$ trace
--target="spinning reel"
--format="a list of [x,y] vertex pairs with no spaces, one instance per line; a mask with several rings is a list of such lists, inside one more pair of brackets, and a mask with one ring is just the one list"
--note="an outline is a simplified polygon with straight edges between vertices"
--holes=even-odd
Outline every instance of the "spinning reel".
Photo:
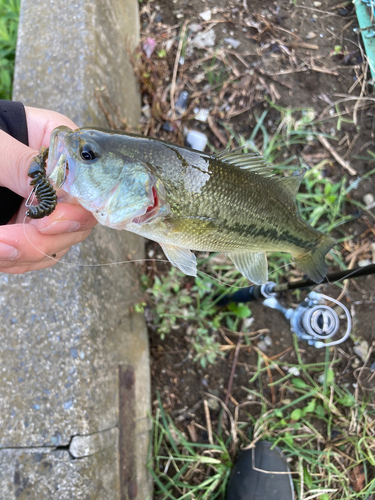
[[[308,295],[304,301],[298,305],[296,309],[291,308],[287,309],[282,306],[276,298],[276,293],[272,291],[276,285],[274,282],[268,282],[261,288],[265,287],[262,292],[265,299],[262,303],[266,306],[280,311],[290,323],[291,329],[300,339],[305,341],[317,348],[326,347],[339,344],[343,342],[349,337],[351,330],[351,317],[347,308],[340,302],[323,294],[312,291]],[[325,300],[333,302],[339,306],[344,312],[346,316],[347,327],[344,335],[338,340],[326,342],[335,336],[339,329],[340,325],[340,319],[336,311],[327,305],[320,303]]]
[[[351,316],[347,308],[340,302],[324,294],[312,291],[307,295],[306,299],[295,308],[284,308],[276,298],[279,292],[315,286],[317,285],[307,278],[301,281],[279,285],[273,282],[268,282],[260,286],[255,285],[239,290],[231,295],[222,298],[217,305],[225,305],[231,302],[245,302],[262,300],[265,306],[280,311],[290,323],[291,330],[297,334],[298,338],[307,342],[317,348],[327,347],[339,344],[348,339],[352,326]],[[321,283],[331,283],[344,279],[375,274],[375,263],[368,266],[352,270],[338,271],[327,276]],[[340,328],[340,319],[346,319],[346,331],[339,339],[333,340]],[[342,309],[344,316],[331,307],[324,302],[333,303]]]

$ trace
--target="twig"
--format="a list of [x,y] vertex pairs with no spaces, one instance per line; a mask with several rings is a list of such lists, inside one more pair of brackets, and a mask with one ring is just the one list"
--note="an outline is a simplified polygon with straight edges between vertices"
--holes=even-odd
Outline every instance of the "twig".
[[237,344],[234,356],[231,372],[229,381],[226,396],[224,402],[225,405],[227,406],[231,393],[233,381],[234,376],[236,368],[240,349],[243,339],[243,334],[241,334]]
[[320,142],[330,153],[341,166],[351,174],[349,175],[357,175],[357,171],[349,165],[349,163],[342,159],[342,158],[335,150],[330,144],[328,140],[324,137],[320,135],[316,136]]
[[347,0],[345,1],[340,3],[335,5],[335,6],[330,7],[331,10],[336,10],[341,8],[344,7],[348,6],[351,2],[352,1]]
[[226,138],[220,131],[216,125],[214,120],[212,116],[208,116],[207,121],[210,128],[214,134],[223,146],[225,147],[227,146],[227,142]]
[[209,442],[211,445],[215,443],[213,441],[212,428],[210,414],[207,400],[205,398],[204,403],[204,407],[206,422],[207,426],[208,438]]
[[[358,113],[359,101],[358,99],[355,103],[353,114],[353,121],[356,126],[358,123],[357,115]],[[367,82],[365,76],[363,78],[360,95],[360,98],[364,97],[363,96],[365,91],[365,87]],[[366,63],[363,74],[364,75],[366,75],[368,70],[368,61],[366,61]]]
[[319,50],[319,46],[314,44],[311,44],[303,42],[293,42],[289,43],[287,42],[283,42],[284,45],[288,47],[295,48],[302,48],[314,50]]
[[292,350],[292,346],[289,347],[285,350],[278,354],[268,358],[270,360],[275,360],[279,358],[285,354]]
[[271,391],[271,399],[273,406],[276,402],[276,398],[275,391],[273,384],[273,379],[269,364],[269,360],[271,359],[258,348],[254,346],[254,348],[263,358],[266,368],[270,384],[269,386]]
[[175,106],[174,97],[177,75],[179,62],[183,45],[186,28],[189,21],[190,20],[185,20],[185,21],[181,30],[180,38],[178,47],[175,60],[172,79],[170,93],[171,108],[174,115]]

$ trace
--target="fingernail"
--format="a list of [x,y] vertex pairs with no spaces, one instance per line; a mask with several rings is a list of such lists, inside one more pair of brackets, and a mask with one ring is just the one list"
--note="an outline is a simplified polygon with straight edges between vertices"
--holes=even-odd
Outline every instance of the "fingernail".
[[15,260],[19,254],[19,251],[14,247],[10,245],[4,243],[0,243],[0,260]]
[[75,221],[63,220],[65,221],[56,221],[46,226],[37,229],[42,233],[45,234],[57,234],[71,232],[75,231],[80,227],[80,223]]

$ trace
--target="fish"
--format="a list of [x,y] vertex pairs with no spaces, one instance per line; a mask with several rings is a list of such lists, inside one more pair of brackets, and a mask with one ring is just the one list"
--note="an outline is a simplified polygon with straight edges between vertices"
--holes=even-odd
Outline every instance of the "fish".
[[193,251],[225,252],[240,272],[252,282],[259,285],[267,282],[268,272],[266,252],[285,252],[291,254],[300,270],[316,283],[321,282],[327,274],[326,254],[335,244],[335,240],[309,225],[299,214],[296,198],[304,173],[287,177],[277,175],[258,153],[245,153],[240,149],[223,151],[215,155],[207,154],[157,139],[129,133],[92,128],[71,129],[62,125],[51,133],[47,172],[52,183],[75,203],[79,203],[94,215],[100,224],[114,229],[131,231],[159,243],[169,261],[187,275],[197,277],[197,260]]

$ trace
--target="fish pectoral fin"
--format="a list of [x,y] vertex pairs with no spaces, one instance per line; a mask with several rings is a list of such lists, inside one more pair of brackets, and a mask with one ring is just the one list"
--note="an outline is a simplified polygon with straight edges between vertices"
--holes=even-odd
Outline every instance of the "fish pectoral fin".
[[180,270],[187,275],[192,276],[197,276],[197,267],[196,258],[194,254],[188,249],[168,244],[160,243],[161,246],[166,256],[173,266],[177,267]]
[[255,284],[260,285],[267,282],[268,275],[268,271],[267,260],[265,252],[236,252],[234,253],[229,253],[228,255],[233,262],[236,268],[247,278]]

